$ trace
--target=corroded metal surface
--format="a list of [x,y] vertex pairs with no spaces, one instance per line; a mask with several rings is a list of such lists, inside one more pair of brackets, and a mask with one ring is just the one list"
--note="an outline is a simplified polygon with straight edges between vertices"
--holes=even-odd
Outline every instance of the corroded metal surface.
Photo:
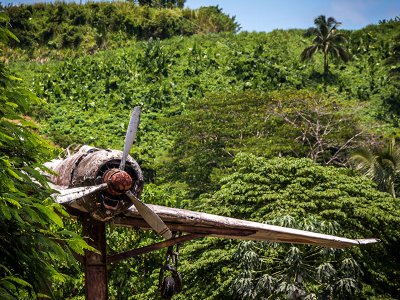
[[105,183],[107,183],[109,187],[108,192],[112,195],[120,195],[124,193],[129,190],[132,186],[133,182],[131,176],[126,172],[115,168],[107,171],[103,177],[104,184]]
[[157,243],[142,247],[109,256],[107,258],[107,263],[114,263],[122,260],[140,255],[154,251],[171,246],[184,243],[184,242],[204,237],[207,235],[203,234],[188,234],[183,236],[167,240]]
[[[275,242],[319,245],[324,247],[343,248],[359,245],[379,242],[379,239],[351,239],[307,231],[266,224],[248,221],[205,213],[186,210],[155,205],[148,205],[166,224],[172,230],[177,230],[190,233],[201,233],[210,234],[210,236],[236,239],[247,240],[254,240]],[[139,220],[142,218],[133,205],[128,211],[124,212],[123,216],[119,216],[114,219],[114,223],[122,225],[133,226],[133,220]],[[236,233],[241,231],[249,233],[244,235]],[[144,223],[140,228],[145,228]]]
[[[146,205],[161,217],[170,230],[188,233],[199,234],[204,234],[212,237],[227,238],[243,240],[252,240],[287,243],[309,244],[332,248],[344,248],[379,242],[379,239],[372,238],[368,239],[352,239],[295,229],[272,225],[226,217],[205,213],[186,210],[155,205],[148,204]],[[117,225],[145,229],[152,229],[143,219],[134,206],[128,210],[113,218],[113,223]],[[83,212],[87,211],[81,206],[76,208]]]
[[[59,175],[49,175],[50,181],[62,188],[72,188],[88,186],[95,186],[103,183],[105,174],[110,170],[115,169],[119,166],[122,156],[122,151],[99,149],[85,145],[80,148],[78,152],[55,165],[53,170]],[[111,189],[107,192],[94,193],[83,197],[72,204],[74,208],[84,207],[87,212],[95,219],[102,221],[106,221],[123,211],[127,210],[132,204],[126,195],[119,193],[115,193],[115,189],[129,190],[138,198],[143,190],[143,175],[138,163],[128,155],[124,171],[112,179]],[[125,178],[128,175],[130,179]]]

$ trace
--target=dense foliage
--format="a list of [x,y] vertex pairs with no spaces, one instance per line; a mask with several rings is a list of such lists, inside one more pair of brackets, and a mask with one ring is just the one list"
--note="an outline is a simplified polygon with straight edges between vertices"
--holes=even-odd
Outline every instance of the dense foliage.
[[[220,189],[212,194],[202,196],[196,205],[192,203],[191,207],[200,210],[245,219],[270,222],[275,219],[286,219],[288,214],[302,220],[313,217],[322,222],[335,221],[340,229],[335,233],[353,238],[378,236],[383,243],[367,247],[349,249],[342,253],[342,258],[352,258],[359,264],[364,274],[359,282],[365,298],[372,297],[386,292],[394,296],[399,294],[397,282],[399,272],[397,251],[400,232],[397,226],[400,215],[399,201],[392,198],[387,194],[378,192],[370,181],[349,169],[320,166],[307,159],[283,158],[266,159],[247,154],[239,154],[235,160],[235,171],[222,180]],[[211,239],[187,245],[184,250],[184,272],[189,288],[182,299],[193,293],[203,299],[229,299],[233,281],[238,278],[238,267],[233,258],[236,244],[228,241]],[[278,256],[289,249],[285,246],[271,247],[264,245],[260,250],[261,255],[266,255],[268,263],[276,269],[282,260],[268,260],[268,257]],[[241,257],[240,264],[246,263],[246,257]],[[321,232],[333,232],[320,227]],[[310,247],[304,247],[303,250],[311,251]],[[210,281],[211,276],[219,280]],[[318,225],[312,229],[318,230]]]
[[[153,180],[156,172],[159,179],[169,174],[175,179],[184,176],[190,184],[200,188],[200,194],[208,184],[210,172],[221,170],[227,166],[237,151],[250,151],[259,155],[286,155],[307,156],[326,164],[341,146],[359,132],[363,132],[363,140],[377,142],[370,137],[372,130],[379,134],[396,134],[396,128],[378,126],[380,119],[388,119],[385,97],[396,97],[397,90],[388,79],[388,67],[383,64],[370,64],[369,61],[382,62],[389,54],[383,56],[381,48],[391,44],[393,25],[385,24],[377,34],[372,31],[350,33],[355,43],[349,45],[350,50],[357,59],[345,65],[331,66],[331,82],[327,84],[327,91],[323,96],[323,64],[302,64],[299,59],[301,52],[308,42],[304,40],[301,31],[275,31],[268,34],[256,33],[198,36],[187,38],[177,37],[163,41],[155,40],[139,43],[132,47],[64,61],[56,64],[32,65],[36,74],[44,74],[34,78],[37,93],[49,102],[38,109],[36,114],[43,126],[43,132],[64,148],[74,142],[95,144],[102,147],[121,148],[124,130],[131,107],[140,103],[144,109],[138,146],[135,150],[143,167],[148,170],[149,179]],[[313,146],[320,136],[304,134],[311,132],[311,128],[298,121],[301,117],[297,111],[305,111],[310,118],[318,112],[326,124],[330,124],[330,116],[335,116],[323,149]],[[377,39],[372,50],[364,51],[362,39],[372,35]],[[314,105],[321,97],[320,112],[315,111]],[[171,153],[174,165],[164,168],[166,162],[171,161]],[[234,130],[248,126],[252,128],[243,128],[242,136]],[[302,92],[282,92],[288,90],[306,89]],[[202,134],[206,140],[200,140],[196,134]],[[375,69],[373,74],[369,74],[371,65]],[[391,118],[397,122],[397,116],[392,113]],[[173,168],[177,171],[170,173],[169,168]],[[270,95],[273,90],[281,91]],[[359,124],[351,127],[345,124]],[[340,157],[340,164],[345,161]]]
[[237,32],[238,26],[233,17],[224,14],[219,7],[202,7],[196,10],[184,9],[179,5],[165,3],[166,8],[160,9],[154,0],[155,5],[139,5],[132,2],[117,2],[89,2],[83,5],[73,3],[59,2],[47,4],[41,4],[13,6],[4,7],[5,11],[9,15],[14,34],[18,36],[21,42],[12,46],[16,48],[22,48],[26,50],[21,52],[29,55],[29,57],[40,56],[44,57],[57,55],[57,50],[64,49],[71,49],[80,53],[92,53],[100,49],[113,48],[132,42],[138,39],[159,38],[163,39],[178,35],[187,36],[187,35],[224,32]]
[[[53,192],[48,188],[46,180],[38,171],[44,170],[41,164],[52,155],[52,148],[47,141],[40,137],[35,131],[37,127],[35,123],[24,115],[30,108],[30,104],[42,101],[19,84],[20,79],[13,75],[2,60],[0,66],[0,197],[0,299],[36,299],[52,295],[52,284],[66,281],[66,275],[62,272],[68,268],[78,268],[71,252],[70,247],[81,254],[87,246],[78,234],[64,229],[64,225],[60,215],[68,215],[61,206],[54,203],[49,196]],[[9,38],[17,39],[4,25],[9,19],[2,13],[0,19],[0,37],[2,49]]]
[[328,100],[322,95],[302,90],[304,91],[292,91],[265,93],[246,92],[209,94],[203,99],[189,102],[185,110],[181,115],[168,118],[166,123],[170,125],[175,134],[174,159],[167,164],[173,175],[180,174],[186,178],[186,182],[196,191],[200,193],[212,189],[222,175],[230,170],[233,159],[238,152],[248,152],[265,157],[284,156],[308,157],[319,163],[328,164],[339,164],[345,161],[346,154],[370,136],[355,113],[357,108],[347,102],[339,106],[332,98]]
[[[290,244],[282,245],[248,241],[240,243],[234,256],[239,262],[242,271],[233,283],[233,291],[239,294],[241,299],[264,299],[267,294],[270,299],[350,299],[360,295],[360,282],[359,277],[363,274],[359,265],[350,255],[348,251],[341,250]],[[337,223],[333,221],[321,221],[314,217],[302,218],[297,220],[291,216],[278,218],[277,222],[271,221],[273,224],[317,232],[321,232],[329,234],[335,234],[339,231]]]
[[[313,229],[324,231],[323,225],[334,219],[338,224],[336,234],[351,237],[380,237],[383,243],[330,254],[311,247],[248,245],[245,252],[235,241],[210,239],[189,243],[182,248],[182,271],[186,285],[180,299],[232,299],[267,293],[239,283],[247,280],[242,271],[248,270],[268,279],[268,270],[286,269],[282,261],[295,258],[307,259],[309,253],[317,253],[318,260],[312,270],[325,267],[329,277],[311,276],[303,291],[324,296],[337,290],[334,284],[340,282],[351,291],[343,296],[399,298],[398,224],[400,215],[398,199],[377,191],[377,186],[355,171],[324,165],[344,166],[352,149],[382,144],[380,137],[399,137],[398,83],[390,71],[396,70],[399,20],[392,20],[356,31],[342,31],[349,44],[342,45],[352,58],[347,64],[330,63],[328,76],[324,81],[323,53],[316,53],[308,64],[301,62],[301,53],[313,40],[301,30],[275,31],[268,33],[234,33],[238,28],[234,20],[215,7],[192,11],[176,8],[162,9],[119,2],[115,3],[60,4],[11,7],[7,10],[20,25],[14,25],[33,61],[53,54],[45,52],[53,48],[63,61],[15,62],[13,68],[23,72],[27,84],[48,103],[38,103],[30,114],[41,123],[40,132],[62,147],[77,143],[121,149],[130,111],[135,104],[143,107],[137,145],[130,151],[144,170],[147,183],[143,196],[145,202],[201,210],[224,215],[261,221],[281,220],[315,220]],[[157,299],[158,268],[162,263],[162,251],[110,266],[110,295],[116,299]],[[156,237],[152,234],[110,228],[108,250],[112,253],[151,243]],[[82,296],[82,277],[77,276],[60,288],[57,295],[61,298]],[[250,249],[260,258],[272,256],[277,259],[255,268],[251,259],[239,259]],[[43,30],[58,13],[57,31],[45,38]],[[128,46],[79,57],[75,55],[118,46]],[[282,277],[276,277],[274,283],[281,286],[292,286]],[[71,22],[80,13],[83,21]],[[274,290],[275,296],[282,295],[282,290]],[[347,272],[350,264],[355,272]]]

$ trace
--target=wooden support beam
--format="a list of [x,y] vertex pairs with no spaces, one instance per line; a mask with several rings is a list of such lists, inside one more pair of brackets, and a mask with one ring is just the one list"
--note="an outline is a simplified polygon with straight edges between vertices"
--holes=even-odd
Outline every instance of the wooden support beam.
[[183,243],[183,242],[199,238],[205,237],[205,234],[190,234],[182,236],[150,245],[139,248],[134,249],[121,253],[116,254],[107,257],[107,263],[114,263],[120,261],[124,259],[129,258],[157,250],[174,245]]
[[88,216],[82,219],[83,234],[86,239],[86,242],[91,246],[97,249],[100,253],[97,253],[86,250],[84,259],[85,277],[85,290],[86,300],[108,300],[107,277],[106,243],[105,228],[105,223],[92,219]]

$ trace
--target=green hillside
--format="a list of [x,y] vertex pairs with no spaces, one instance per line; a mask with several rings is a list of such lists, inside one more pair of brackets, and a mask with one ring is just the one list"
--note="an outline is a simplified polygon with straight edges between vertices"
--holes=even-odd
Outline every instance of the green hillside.
[[2,7],[10,18],[10,25],[13,29],[13,33],[19,37],[20,43],[11,42],[13,56],[17,55],[23,58],[47,59],[49,57],[63,58],[65,56],[91,54],[100,50],[120,47],[139,40],[146,40],[150,38],[166,39],[176,35],[187,36],[195,34],[203,34],[223,32],[236,32],[239,27],[234,18],[224,14],[219,7],[202,7],[196,10],[182,8],[184,1],[164,1],[154,2],[154,8],[147,5],[138,5],[133,2],[89,2],[84,5],[73,3],[66,3],[61,1],[56,3],[13,6]]
[[[400,297],[399,225],[400,217],[399,200],[389,194],[384,185],[378,185],[352,168],[349,158],[358,149],[382,150],[388,140],[399,138],[399,84],[397,75],[400,20],[390,20],[355,31],[341,31],[348,42],[342,45],[351,57],[347,63],[329,58],[329,73],[324,76],[323,55],[318,52],[310,62],[300,60],[302,50],[311,45],[314,37],[303,30],[277,30],[267,33],[236,32],[239,25],[215,6],[192,11],[176,7],[163,9],[118,2],[114,3],[91,3],[86,6],[59,4],[12,7],[7,9],[20,44],[12,44],[4,53],[14,71],[25,80],[23,84],[46,102],[33,105],[28,115],[39,123],[39,132],[62,150],[72,144],[86,144],[121,150],[131,110],[136,104],[143,107],[137,142],[131,152],[144,171],[146,183],[143,202],[205,211],[234,217],[271,222],[350,237],[379,237],[383,241],[377,245],[340,251],[332,251],[306,246],[258,244],[211,239],[188,243],[182,247],[181,268],[186,284],[183,293],[173,299],[262,299],[269,296],[273,299],[285,299],[291,288],[304,297],[324,299],[333,294],[335,299],[396,299]],[[163,262],[163,253],[154,253],[109,267],[111,299],[158,299],[157,281],[159,268]],[[116,252],[147,244],[157,238],[154,234],[121,229],[109,230],[109,251]],[[82,299],[82,274],[70,269],[71,278],[64,283],[54,282],[56,299]],[[390,177],[399,194],[399,161],[395,161]],[[293,281],[294,271],[283,263],[296,258],[297,274],[302,274],[304,282]],[[60,22],[51,34],[46,31],[55,15],[66,21]],[[283,274],[275,277],[277,269]]]

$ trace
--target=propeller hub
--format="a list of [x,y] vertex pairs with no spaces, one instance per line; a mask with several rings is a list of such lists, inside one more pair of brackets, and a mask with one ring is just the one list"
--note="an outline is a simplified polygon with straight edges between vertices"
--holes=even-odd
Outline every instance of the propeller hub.
[[131,189],[133,182],[132,177],[125,171],[116,168],[108,170],[104,175],[103,178],[104,183],[107,183],[108,187],[108,192],[112,195],[120,195]]

